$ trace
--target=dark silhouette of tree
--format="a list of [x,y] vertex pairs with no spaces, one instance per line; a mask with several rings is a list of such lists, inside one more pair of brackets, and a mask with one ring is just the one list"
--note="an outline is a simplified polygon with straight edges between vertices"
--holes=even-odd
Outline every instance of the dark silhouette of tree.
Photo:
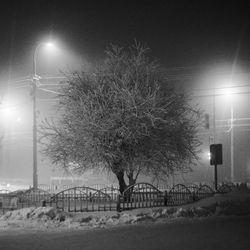
[[[138,176],[141,173],[159,178],[171,175],[178,171],[189,171],[191,164],[195,163],[199,143],[196,133],[197,129],[199,112],[191,107],[185,94],[176,92],[165,79],[158,65],[147,56],[147,48],[137,43],[127,50],[116,46],[111,46],[106,52],[106,59],[100,64],[87,72],[67,74],[67,86],[63,88],[63,94],[59,96],[60,118],[56,120],[45,120],[41,126],[41,142],[43,146],[42,152],[51,159],[53,164],[61,165],[66,170],[71,170],[81,173],[89,169],[105,167],[117,176],[121,194],[127,186],[135,183]],[[129,180],[126,184],[126,176]]]

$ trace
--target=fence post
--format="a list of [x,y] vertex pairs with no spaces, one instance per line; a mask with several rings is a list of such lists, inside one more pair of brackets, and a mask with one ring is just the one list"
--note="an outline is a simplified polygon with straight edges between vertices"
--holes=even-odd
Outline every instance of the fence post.
[[118,194],[117,201],[117,207],[116,208],[117,212],[121,212],[121,208],[120,199],[120,194]]
[[46,207],[46,200],[43,200],[42,203],[42,207]]
[[192,194],[192,201],[195,202],[199,200],[199,195],[197,196],[195,191],[193,191]]
[[167,206],[168,200],[168,196],[167,198],[168,194],[167,196],[167,189],[164,193],[164,206]]

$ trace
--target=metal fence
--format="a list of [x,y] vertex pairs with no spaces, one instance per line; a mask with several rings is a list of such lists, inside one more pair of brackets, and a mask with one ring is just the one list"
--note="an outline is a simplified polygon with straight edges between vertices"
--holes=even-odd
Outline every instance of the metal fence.
[[147,183],[138,183],[134,185],[129,187],[125,190],[123,194],[118,196],[117,207],[119,211],[132,209],[139,208],[153,207],[170,206],[178,206],[191,203],[205,198],[213,196],[215,192],[210,186],[206,185],[197,185],[187,186],[180,184],[175,185],[169,190],[162,191],[158,189],[152,185]]
[[164,192],[161,191],[152,185],[148,183],[138,183],[129,187],[125,190],[123,194],[118,196],[117,207],[118,211],[131,209],[149,207],[165,206]]
[[[37,189],[19,190],[11,193],[9,190],[0,190],[0,211],[4,212],[5,210],[17,209],[27,207],[51,206],[61,210],[70,212],[99,211],[108,211],[115,210],[119,211],[138,208],[169,206],[178,206],[194,202],[198,200],[213,196],[215,192],[209,185],[194,185],[186,186],[182,184],[175,185],[165,190],[160,190],[151,184],[147,183],[138,183],[128,187],[121,195],[118,189],[112,186],[106,187],[98,190],[94,188],[84,186],[68,188],[56,193],[50,193],[41,189]],[[224,184],[219,187],[218,192],[224,193],[232,191],[232,187]]]
[[199,186],[195,192],[194,195],[194,200],[199,200],[213,196],[215,193],[215,191],[209,186],[204,184],[204,185]]
[[113,198],[115,197],[115,193],[111,192],[112,191],[107,192],[103,192],[103,191],[92,188],[86,187],[75,187],[73,188],[67,189],[58,193],[51,197],[50,201],[46,201],[46,205],[49,205],[61,210],[71,212],[76,212],[99,211],[116,210],[117,200]]
[[17,194],[17,207],[19,208],[30,207],[34,206],[35,207],[43,206],[44,201],[49,200],[51,196],[52,195],[48,192],[40,189],[36,189],[32,188],[21,192]]
[[12,192],[0,192],[0,209],[3,213],[7,210],[11,210],[18,209],[26,207],[35,207],[44,206],[43,202],[50,199],[51,195],[47,192],[43,190],[31,188],[32,189],[24,190],[20,190]]
[[5,212],[7,210],[17,209],[17,199],[16,197],[9,194],[9,192],[7,193],[0,193],[0,214]]

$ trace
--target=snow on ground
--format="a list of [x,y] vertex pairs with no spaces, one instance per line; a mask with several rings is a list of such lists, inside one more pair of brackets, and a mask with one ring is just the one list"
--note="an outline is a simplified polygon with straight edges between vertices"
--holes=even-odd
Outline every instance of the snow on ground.
[[101,212],[66,213],[66,212],[59,211],[51,207],[31,207],[7,212],[0,217],[0,230],[6,230],[13,229],[22,230],[26,229],[39,230],[54,230],[77,229],[88,229],[98,227],[106,227],[119,225],[149,222],[164,222],[176,219],[176,218],[185,217],[191,218],[196,217],[202,217],[224,215],[250,215],[250,193],[236,192],[232,192],[227,194],[217,194],[212,197],[190,204],[179,207],[164,207],[152,208],[136,209],[128,211],[124,211],[119,213],[115,211]]

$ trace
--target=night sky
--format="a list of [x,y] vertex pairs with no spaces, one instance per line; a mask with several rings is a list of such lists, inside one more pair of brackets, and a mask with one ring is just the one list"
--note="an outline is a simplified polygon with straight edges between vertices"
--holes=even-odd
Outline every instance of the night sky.
[[[58,75],[59,70],[65,67],[80,69],[82,63],[95,62],[104,58],[104,51],[111,43],[125,47],[132,45],[135,40],[147,45],[151,49],[150,56],[154,59],[158,60],[162,67],[169,70],[176,69],[172,75],[176,76],[181,69],[181,74],[188,75],[200,74],[215,65],[223,65],[217,68],[218,71],[224,67],[231,69],[233,64],[249,74],[250,60],[250,4],[245,1],[151,1],[147,0],[141,1],[93,1],[80,1],[46,0],[20,1],[1,1],[0,29],[1,33],[0,46],[0,102],[4,95],[1,87],[15,80],[30,77],[32,73],[32,56],[37,45],[42,41],[50,40],[55,42],[61,49],[61,54],[65,55],[65,60],[60,57],[59,61],[53,61],[52,56],[43,62],[42,53],[39,54],[38,71],[39,75]],[[12,95],[24,104],[17,104],[24,109],[27,117],[22,119],[29,122],[21,137],[5,141],[0,152],[0,175],[12,176],[31,179],[32,159],[32,118],[32,104],[29,89],[25,88],[10,90]],[[43,107],[40,101],[38,110],[51,110],[51,103],[46,103]],[[42,97],[53,98],[53,94],[39,92]],[[44,164],[49,169],[50,165],[39,161],[40,168]],[[44,180],[49,176],[40,171],[41,175]],[[211,84],[211,77],[208,82],[204,81],[205,86]],[[19,82],[13,85],[18,88]],[[242,118],[249,115],[242,114]],[[244,84],[249,84],[246,80]]]
[[243,1],[138,1],[72,1],[52,0],[14,1],[1,1],[0,28],[1,32],[0,49],[0,71],[2,76],[9,71],[9,66],[20,75],[30,72],[29,61],[36,43],[48,37],[60,41],[66,49],[86,60],[92,62],[103,58],[106,47],[111,43],[123,46],[131,45],[135,39],[148,45],[151,50],[151,56],[159,60],[164,67],[174,67],[199,66],[217,62],[232,62],[239,48],[238,62],[249,66],[250,32],[249,28],[250,5]]

